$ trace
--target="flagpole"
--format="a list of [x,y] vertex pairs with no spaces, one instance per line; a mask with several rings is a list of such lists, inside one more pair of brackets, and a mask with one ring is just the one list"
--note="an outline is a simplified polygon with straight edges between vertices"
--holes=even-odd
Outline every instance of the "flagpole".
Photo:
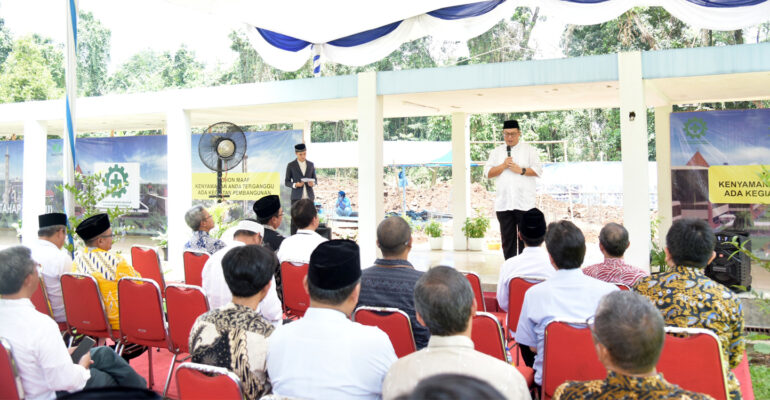
[[[65,68],[66,85],[65,94],[65,105],[66,109],[65,130],[63,135],[63,181],[65,185],[74,185],[75,181],[76,153],[75,154],[76,122],[75,116],[77,93],[77,27],[78,9],[77,0],[64,0],[67,5],[66,21],[67,25]],[[74,194],[64,189],[64,211],[70,217],[74,216]]]

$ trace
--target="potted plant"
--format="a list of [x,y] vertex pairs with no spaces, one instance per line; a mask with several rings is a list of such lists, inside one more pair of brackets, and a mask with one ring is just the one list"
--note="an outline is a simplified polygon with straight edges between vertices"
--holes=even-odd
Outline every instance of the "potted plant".
[[442,235],[443,231],[441,223],[435,220],[431,220],[424,228],[424,232],[428,235],[430,244],[431,250],[441,250],[443,247],[443,237]]
[[468,241],[468,249],[474,251],[478,251],[482,250],[484,240],[484,236],[489,226],[489,219],[477,212],[477,216],[472,218],[466,218],[462,228],[464,234]]
[[161,257],[164,261],[168,261],[168,236],[166,231],[161,232],[159,231],[157,236],[155,236],[151,239],[157,243],[161,253]]

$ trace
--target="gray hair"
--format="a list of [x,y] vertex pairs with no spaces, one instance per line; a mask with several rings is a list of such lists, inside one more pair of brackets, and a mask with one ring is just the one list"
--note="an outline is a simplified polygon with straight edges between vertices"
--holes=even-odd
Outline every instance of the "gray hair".
[[202,222],[204,221],[204,213],[205,209],[202,205],[197,205],[189,209],[185,214],[185,220],[188,226],[194,231],[198,231]]
[[447,336],[458,334],[466,330],[470,319],[474,298],[474,294],[468,281],[462,274],[451,267],[443,266],[438,266],[432,268],[418,279],[414,291],[415,308],[422,318],[432,335]]
[[663,347],[665,335],[663,318],[659,310],[644,296],[628,291],[615,291],[604,296],[599,303],[595,317],[593,332],[595,340],[607,349],[612,360],[615,365],[630,373],[637,374],[650,372],[656,365]]
[[609,255],[613,257],[622,257],[629,245],[629,234],[625,227],[619,224],[610,222],[601,229],[599,237],[600,244]]
[[31,252],[29,248],[22,246],[14,246],[0,251],[0,277],[0,295],[10,295],[19,292],[26,278],[31,274],[36,272],[36,263],[31,257]]
[[66,230],[66,226],[64,225],[52,225],[50,226],[44,227],[39,229],[38,232],[38,237],[43,237],[47,238],[52,236],[59,232],[61,230]]

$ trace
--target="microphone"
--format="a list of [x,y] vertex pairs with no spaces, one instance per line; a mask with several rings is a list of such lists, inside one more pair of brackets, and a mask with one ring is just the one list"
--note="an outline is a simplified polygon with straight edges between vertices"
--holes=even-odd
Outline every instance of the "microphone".
[[507,154],[508,157],[511,157],[511,146],[506,146]]

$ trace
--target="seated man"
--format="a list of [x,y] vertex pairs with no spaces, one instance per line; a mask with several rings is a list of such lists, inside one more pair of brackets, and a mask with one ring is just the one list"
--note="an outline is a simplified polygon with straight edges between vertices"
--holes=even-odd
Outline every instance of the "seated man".
[[583,273],[594,278],[611,283],[621,283],[631,287],[639,280],[650,275],[647,272],[627,264],[623,260],[624,253],[630,245],[628,232],[622,225],[615,223],[609,223],[602,228],[599,237],[599,243],[600,249],[604,257],[604,262],[587,267],[583,269]]
[[65,213],[50,213],[38,216],[39,223],[38,240],[29,245],[32,254],[32,258],[40,264],[40,268],[49,302],[53,313],[54,319],[58,322],[66,322],[60,282],[61,275],[72,271],[72,260],[68,253],[61,251],[67,237],[66,225],[68,220]]
[[277,260],[273,252],[263,247],[254,245],[246,245],[233,248],[222,258],[222,268],[225,280],[232,293],[232,302],[208,312],[198,317],[190,333],[190,352],[193,362],[225,368],[235,373],[240,378],[242,391],[246,399],[258,399],[262,396],[271,392],[271,385],[266,373],[267,337],[271,335],[275,328],[257,312],[259,304],[269,292],[273,272],[277,265]]
[[426,327],[417,322],[414,305],[414,288],[417,281],[424,273],[416,270],[407,259],[412,246],[411,228],[405,220],[398,216],[394,216],[385,219],[379,225],[377,231],[377,245],[382,250],[383,259],[377,259],[372,266],[363,271],[361,281],[361,291],[358,306],[391,307],[397,308],[405,312],[409,317],[417,349],[427,346],[430,333]]
[[0,251],[0,318],[0,336],[10,343],[26,399],[54,399],[57,391],[77,391],[87,388],[114,386],[123,386],[141,388],[146,387],[146,381],[109,347],[95,347],[75,364],[70,355],[73,349],[68,350],[62,340],[57,324],[49,317],[37,311],[29,299],[40,285],[35,261],[31,259],[29,249],[22,246],[16,246]]
[[345,191],[338,191],[338,198],[335,205],[335,211],[336,215],[346,217],[352,215],[352,210],[350,200],[346,196]]
[[348,240],[332,240],[320,244],[311,255],[305,286],[309,293],[310,305],[303,318],[283,326],[271,335],[268,347],[267,366],[274,393],[282,397],[309,399],[375,399],[381,397],[382,381],[396,356],[388,336],[378,328],[359,324],[348,320],[358,301],[361,274],[359,249],[356,243]]
[[225,242],[219,239],[210,236],[209,233],[215,226],[213,218],[207,210],[202,206],[198,205],[193,207],[185,213],[185,220],[189,227],[193,230],[193,234],[189,241],[185,244],[184,249],[189,250],[201,251],[212,254],[226,246]]
[[320,222],[318,217],[316,208],[312,200],[306,199],[302,199],[292,204],[291,215],[293,223],[299,228],[295,234],[287,238],[282,242],[277,254],[279,262],[292,262],[296,264],[307,264],[314,249],[321,243],[328,240],[314,231],[318,228]]
[[448,373],[437,375],[421,380],[415,388],[410,394],[400,396],[397,400],[441,400],[458,399],[469,400],[473,399],[494,400],[506,400],[506,397],[486,381],[472,377],[462,373]]
[[[207,261],[202,270],[202,285],[212,309],[224,306],[232,301],[232,294],[223,271],[223,259],[232,249],[247,245],[261,245],[264,232],[264,227],[253,220],[241,220],[234,228],[233,241],[226,247],[213,254]],[[282,307],[275,290],[273,282],[267,294],[260,303],[257,310],[262,316],[273,324],[280,325],[282,320]]]
[[283,220],[283,210],[281,206],[280,199],[277,195],[268,195],[256,200],[253,206],[253,210],[257,218],[257,222],[264,227],[263,246],[275,252],[279,249],[281,244],[285,237],[277,231]]
[[532,358],[532,352],[536,353],[534,358],[533,367],[535,371],[535,384],[542,385],[544,339],[545,327],[551,320],[560,319],[585,320],[593,315],[602,296],[610,292],[619,290],[616,286],[584,275],[579,268],[583,261],[586,249],[584,236],[578,227],[571,222],[563,220],[549,224],[545,238],[546,246],[552,264],[556,271],[553,277],[529,289],[525,295],[516,331],[515,339],[521,346],[522,353],[528,365]]
[[724,356],[728,388],[732,399],[741,399],[740,384],[731,370],[737,367],[742,358],[745,349],[744,336],[744,322],[741,302],[731,290],[705,276],[703,269],[714,259],[716,238],[710,226],[705,221],[696,219],[680,219],[673,223],[667,234],[665,251],[668,267],[667,271],[641,280],[635,285],[634,290],[650,299],[658,308],[662,314],[667,325],[692,328],[704,328],[713,331],[719,338]]
[[110,324],[116,332],[119,328],[119,309],[117,283],[120,278],[127,277],[142,277],[125,260],[120,254],[110,252],[113,237],[108,214],[97,214],[82,221],[76,228],[76,233],[82,238],[86,245],[84,249],[76,251],[74,259],[74,272],[91,275],[97,280]]
[[524,242],[524,250],[518,255],[510,258],[504,262],[501,268],[497,288],[497,300],[500,308],[507,312],[509,304],[509,285],[511,280],[516,277],[529,277],[544,280],[553,276],[555,271],[551,263],[546,249],[542,247],[546,231],[546,224],[544,215],[538,208],[532,208],[524,213],[519,227],[518,239]]
[[604,296],[598,306],[591,330],[599,360],[609,370],[606,379],[584,382],[566,382],[559,386],[554,393],[553,400],[628,399],[658,399],[701,400],[712,399],[708,396],[688,391],[666,381],[662,374],[656,372],[655,368],[662,350],[665,336],[663,319],[659,311],[644,297],[629,291],[617,291]]
[[463,274],[450,267],[440,266],[429,269],[418,281],[414,293],[418,321],[429,328],[431,335],[428,347],[399,359],[390,369],[383,384],[383,397],[387,400],[411,392],[422,379],[443,373],[461,373],[487,381],[508,399],[531,399],[525,380],[515,367],[488,355],[475,351],[471,338],[472,320],[477,308],[474,295],[469,283]]

